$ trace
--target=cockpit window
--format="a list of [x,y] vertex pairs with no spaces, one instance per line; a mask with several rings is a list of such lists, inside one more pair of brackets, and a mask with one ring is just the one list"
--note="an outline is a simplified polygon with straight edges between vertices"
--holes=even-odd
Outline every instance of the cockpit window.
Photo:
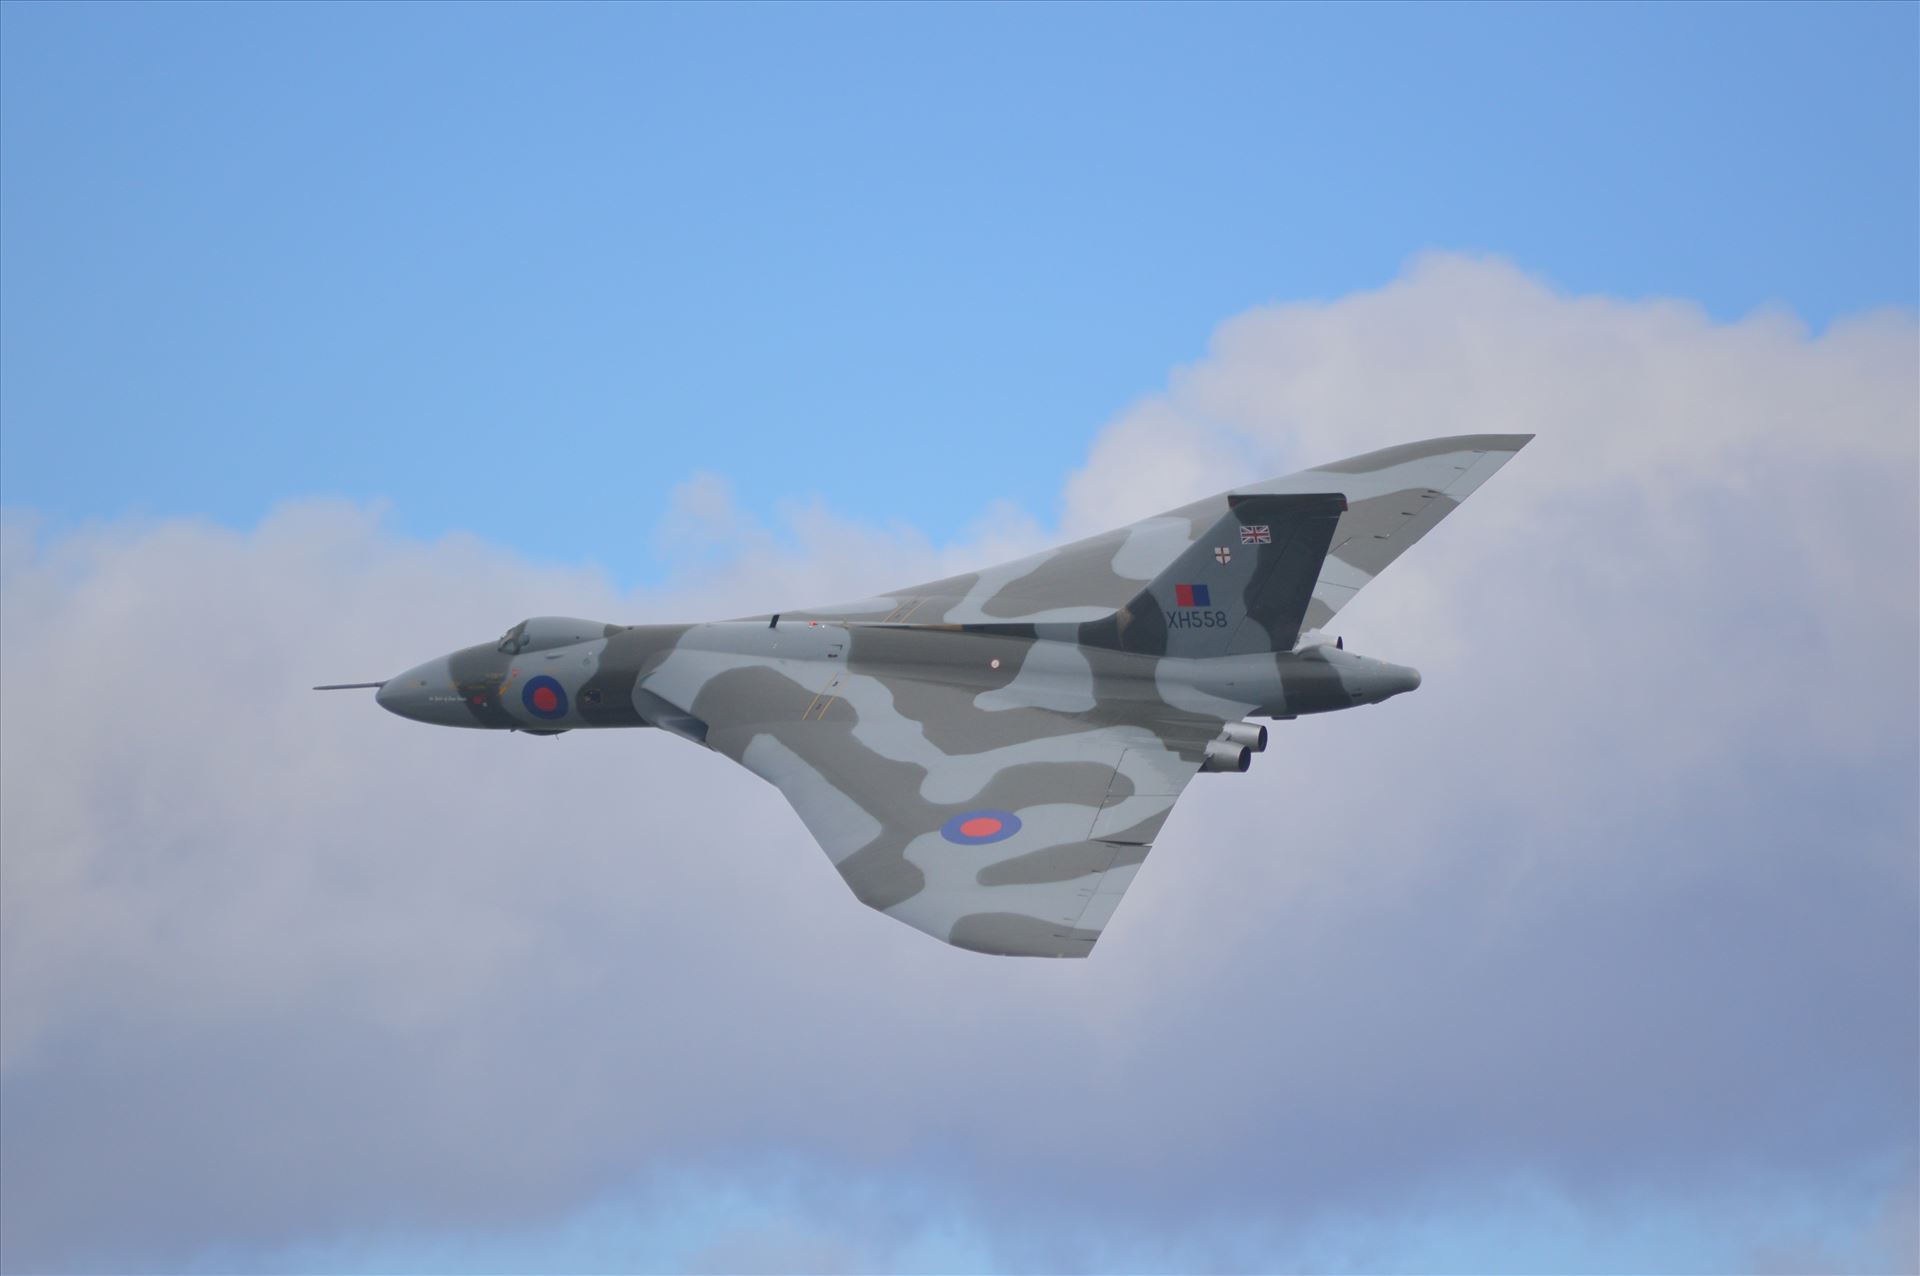
[[597,622],[558,616],[537,616],[522,621],[504,634],[496,645],[498,651],[511,657],[531,652],[540,652],[609,636],[621,628]]

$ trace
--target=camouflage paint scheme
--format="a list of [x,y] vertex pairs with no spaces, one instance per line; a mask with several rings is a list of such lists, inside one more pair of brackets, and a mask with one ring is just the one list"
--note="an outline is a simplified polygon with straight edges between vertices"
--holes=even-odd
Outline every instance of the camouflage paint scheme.
[[551,734],[590,727],[658,727],[718,752],[779,787],[861,902],[958,947],[994,954],[1077,957],[1089,954],[1189,780],[1203,771],[1243,771],[1267,735],[1247,717],[1285,718],[1375,703],[1419,685],[1417,672],[1349,652],[1320,632],[1350,598],[1513,456],[1531,435],[1440,438],[1386,449],[1217,496],[1026,559],[848,604],[706,624],[626,626],[552,617],[523,621],[500,640],[439,657],[377,686],[380,705],[423,723]]

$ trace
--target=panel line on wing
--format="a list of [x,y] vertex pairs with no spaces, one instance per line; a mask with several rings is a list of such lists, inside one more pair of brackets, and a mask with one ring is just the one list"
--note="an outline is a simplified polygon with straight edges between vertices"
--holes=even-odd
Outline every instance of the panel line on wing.
[[801,716],[801,721],[824,721],[828,710],[839,699],[839,690],[845,681],[843,675],[836,670],[827,685],[816,692]]

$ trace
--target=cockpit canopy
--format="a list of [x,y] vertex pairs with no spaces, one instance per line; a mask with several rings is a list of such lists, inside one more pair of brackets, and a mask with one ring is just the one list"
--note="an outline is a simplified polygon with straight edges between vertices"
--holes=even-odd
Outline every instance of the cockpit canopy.
[[532,651],[540,651],[609,636],[626,627],[618,625],[570,617],[534,617],[521,622],[506,632],[498,644],[497,650],[508,655],[517,655]]

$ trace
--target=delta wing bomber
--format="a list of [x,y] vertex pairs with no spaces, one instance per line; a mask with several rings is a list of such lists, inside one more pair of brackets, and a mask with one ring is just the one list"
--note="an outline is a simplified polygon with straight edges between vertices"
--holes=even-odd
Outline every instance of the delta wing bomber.
[[1416,670],[1352,653],[1323,630],[1353,596],[1512,457],[1531,435],[1481,435],[1435,439],[1386,449],[1220,495],[1029,558],[851,603],[705,624],[629,626],[547,616],[520,622],[498,640],[440,656],[372,687],[383,708],[423,723],[551,735],[584,728],[655,727],[722,754],[779,788],[861,902],[955,946],[991,954],[1082,957],[1090,953],[1187,784],[1200,772],[1244,773],[1267,742],[1269,720],[1375,704],[1420,686]]

